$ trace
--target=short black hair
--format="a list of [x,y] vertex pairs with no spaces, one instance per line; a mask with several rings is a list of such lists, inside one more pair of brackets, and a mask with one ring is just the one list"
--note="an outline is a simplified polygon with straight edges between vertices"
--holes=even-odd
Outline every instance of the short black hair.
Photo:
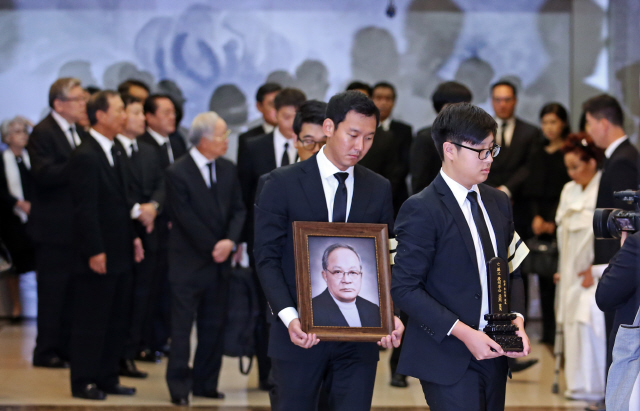
[[101,111],[106,112],[109,110],[109,98],[115,96],[119,96],[119,93],[113,90],[102,90],[92,95],[89,99],[87,103],[86,110],[90,124],[93,126],[97,123],[97,111]]
[[361,81],[353,81],[347,86],[346,91],[359,90],[366,90],[367,92],[368,97],[371,97],[372,93],[372,89],[370,85]]
[[376,128],[379,124],[380,118],[380,111],[370,98],[358,91],[351,90],[335,94],[329,101],[326,111],[326,117],[333,121],[335,129],[337,129],[340,122],[344,121],[349,111],[354,111],[367,117],[375,116],[376,120]]
[[136,86],[140,87],[144,89],[149,93],[150,93],[150,89],[148,85],[143,82],[139,80],[133,79],[127,79],[118,86],[118,92],[122,94],[128,94],[131,86]]
[[555,114],[564,124],[563,131],[562,129],[561,136],[564,140],[570,133],[569,115],[567,111],[562,104],[555,102],[545,104],[542,108],[539,115],[539,118],[541,121],[543,117],[548,114]]
[[143,105],[145,115],[148,114],[155,114],[158,108],[157,100],[163,98],[169,99],[172,103],[174,105],[174,109],[177,107],[173,99],[167,94],[153,94],[148,96]]
[[264,97],[268,94],[282,90],[282,86],[280,84],[272,82],[268,82],[259,87],[256,94],[256,101],[260,103],[264,102]]
[[387,88],[392,90],[394,101],[396,98],[396,90],[394,86],[391,83],[382,81],[384,82],[379,82],[374,85],[372,89],[371,96],[372,98],[373,94],[377,88]]
[[300,90],[296,88],[284,88],[277,94],[274,100],[274,104],[277,111],[282,107],[291,106],[295,107],[297,111],[301,105],[306,101],[306,95]]
[[142,103],[142,100],[139,98],[126,93],[124,94],[121,93],[121,96],[124,103],[125,108],[131,104],[138,103]]
[[308,123],[322,126],[323,123],[326,118],[327,103],[316,100],[308,100],[300,106],[296,114],[293,124],[293,129],[298,138],[303,124]]
[[431,97],[434,109],[438,114],[446,104],[451,104],[464,102],[469,103],[473,100],[472,92],[465,86],[459,82],[450,81],[439,84]]
[[85,88],[85,91],[92,95],[102,90],[100,88],[96,86],[90,85]]
[[456,103],[447,106],[438,114],[432,126],[431,132],[433,140],[441,160],[444,160],[443,145],[447,141],[459,144],[468,143],[472,145],[479,145],[487,138],[489,134],[495,136],[497,129],[497,123],[488,113],[479,107],[468,103]]
[[584,112],[599,120],[603,118],[607,119],[612,124],[623,128],[624,120],[624,116],[623,111],[618,101],[614,97],[607,94],[601,94],[591,98],[584,102],[582,107]]
[[517,98],[517,89],[515,85],[511,82],[507,80],[500,80],[492,85],[491,87],[491,91],[493,94],[493,91],[496,87],[501,86],[507,86],[511,88],[513,93],[514,98]]

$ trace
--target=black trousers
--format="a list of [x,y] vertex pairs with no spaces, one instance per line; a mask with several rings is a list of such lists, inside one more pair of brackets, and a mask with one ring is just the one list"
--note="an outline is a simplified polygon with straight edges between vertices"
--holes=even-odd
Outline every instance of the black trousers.
[[457,383],[450,385],[444,385],[420,380],[426,401],[432,411],[503,411],[505,406],[506,383],[508,370],[507,357],[500,357],[493,359],[479,361],[472,358],[468,368],[461,379]]
[[[191,283],[171,283],[172,296],[171,307],[172,316],[171,321],[171,354],[167,365],[166,378],[171,398],[186,398],[191,391],[196,395],[217,391],[218,382],[224,347],[224,337],[223,332],[226,319],[226,311],[228,295],[228,278],[212,270],[211,275],[205,282]],[[197,347],[193,364],[193,370],[189,368],[191,330],[194,320],[196,321],[197,337]]]
[[101,275],[91,272],[74,275],[75,289],[73,323],[71,341],[71,384],[72,390],[78,390],[87,384],[94,383],[101,388],[111,387],[119,383],[119,360],[122,356],[129,323],[132,282],[132,276],[131,272],[125,273]]
[[146,347],[154,351],[161,351],[168,342],[171,332],[171,300],[172,298],[168,276],[169,265],[168,260],[168,251],[169,231],[167,227],[168,221],[167,217],[160,215],[156,221],[157,227],[158,248],[156,256],[156,269],[155,278],[152,284],[151,295],[151,303],[153,307],[153,316],[151,322],[146,329],[144,340]]
[[153,317],[155,313],[155,305],[156,301],[152,298],[154,285],[157,280],[156,253],[145,249],[145,257],[143,261],[135,264],[134,269],[130,325],[124,351],[123,358],[133,360],[138,352],[145,348],[150,348],[153,340],[151,339],[153,324]]
[[[402,340],[398,348],[394,347],[389,362],[392,375],[396,373],[396,371],[401,353],[402,349]],[[403,324],[406,325],[408,321],[408,315],[401,311],[399,317]]]
[[65,360],[69,360],[69,344],[72,316],[73,284],[71,270],[72,262],[75,258],[71,246],[40,244],[36,250],[36,261],[38,302],[37,337],[33,356],[34,362],[45,362],[49,359],[57,356]]
[[[248,249],[248,253],[250,265],[253,271],[253,277],[256,287],[258,299],[259,314],[256,323],[254,334],[255,345],[254,346],[258,365],[259,379],[260,383],[267,383],[269,379],[271,368],[271,359],[268,355],[269,332],[270,324],[268,318],[270,318],[269,308],[267,300],[256,272],[255,261],[252,250]],[[248,244],[249,248],[252,244]]]
[[270,392],[270,399],[272,410],[279,411],[317,410],[321,387],[328,403],[322,407],[334,411],[370,411],[375,379],[377,361],[371,361],[368,354],[364,360],[362,354],[362,344],[372,344],[368,343],[323,342],[324,354],[320,361],[308,362],[289,361],[272,358],[272,375],[275,386]]

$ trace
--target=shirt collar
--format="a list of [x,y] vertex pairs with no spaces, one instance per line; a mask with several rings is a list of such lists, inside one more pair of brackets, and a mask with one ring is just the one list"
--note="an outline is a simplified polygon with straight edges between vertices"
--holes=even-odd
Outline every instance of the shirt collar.
[[[339,168],[334,165],[326,156],[324,152],[326,145],[321,148],[321,149],[316,156],[317,161],[320,173],[322,179],[325,179],[329,177],[333,177],[334,174],[338,172],[342,172]],[[353,178],[353,171],[354,167],[349,167],[346,171],[349,175],[349,177]]]
[[390,127],[390,124],[392,120],[390,116],[389,117],[380,123],[380,127],[382,127],[384,131],[389,131]]
[[293,146],[293,141],[294,140],[285,138],[283,134],[280,131],[278,127],[274,127],[274,144],[277,146],[284,147],[284,143],[289,143],[288,149],[291,149]]
[[125,149],[129,152],[130,149],[136,149],[137,152],[137,145],[135,144],[135,140],[130,139],[122,134],[118,134],[116,137],[120,143],[124,146]]
[[169,138],[161,135],[149,127],[147,127],[147,131],[154,139],[160,145],[162,145],[166,143],[169,143]]
[[95,130],[96,129],[90,128],[89,132],[94,139],[98,142],[104,151],[110,153],[113,146],[114,142]]
[[67,133],[71,127],[71,124],[64,118],[58,113],[54,110],[51,110],[51,114],[54,119],[63,131],[63,132]]
[[[465,201],[470,190],[451,178],[441,168],[440,173],[443,178],[445,182],[451,190],[461,209]],[[476,192],[479,199],[480,197],[479,189],[477,185],[473,185],[471,190]]]
[[626,135],[619,138],[609,145],[605,151],[605,155],[607,159],[610,158],[613,153],[619,146],[621,144],[629,138]]
[[497,116],[494,118],[500,128],[505,121],[507,126],[512,126],[510,125],[515,124],[515,116],[512,116],[512,117],[505,120],[497,117]]
[[214,163],[216,161],[214,160],[210,160],[205,157],[197,148],[198,147],[192,147],[189,151],[189,152],[193,159],[199,169],[201,169],[205,167],[210,163]]
[[275,128],[276,127],[266,122],[263,122],[262,127],[264,131],[265,134],[267,134],[273,131],[274,131]]

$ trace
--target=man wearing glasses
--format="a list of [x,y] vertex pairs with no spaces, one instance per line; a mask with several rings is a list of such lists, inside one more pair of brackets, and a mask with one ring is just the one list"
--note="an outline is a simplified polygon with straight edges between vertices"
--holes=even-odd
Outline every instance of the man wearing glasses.
[[302,104],[296,114],[293,125],[293,130],[296,136],[296,140],[294,143],[298,153],[298,161],[303,161],[309,158],[319,151],[326,142],[326,137],[322,127],[325,116],[327,103],[315,100],[309,100]]
[[445,107],[436,118],[431,133],[442,163],[440,172],[428,187],[405,202],[396,221],[397,252],[393,269],[391,294],[395,305],[409,316],[407,330],[397,372],[420,379],[426,401],[433,411],[477,411],[504,409],[506,383],[508,372],[508,359],[529,355],[530,347],[524,328],[524,300],[523,283],[519,269],[514,269],[510,279],[510,307],[518,317],[513,321],[524,344],[523,353],[506,352],[482,331],[487,322],[483,316],[489,313],[488,285],[486,262],[496,256],[508,261],[508,249],[515,236],[510,202],[506,194],[485,184],[495,158],[501,151],[494,141],[497,125],[494,119],[480,108],[467,103],[459,103]]
[[327,247],[322,256],[322,276],[327,285],[326,289],[320,294],[312,299],[313,321],[313,326],[370,327],[381,327],[379,306],[359,296],[362,285],[363,275],[361,259],[358,253],[351,245],[336,243]]

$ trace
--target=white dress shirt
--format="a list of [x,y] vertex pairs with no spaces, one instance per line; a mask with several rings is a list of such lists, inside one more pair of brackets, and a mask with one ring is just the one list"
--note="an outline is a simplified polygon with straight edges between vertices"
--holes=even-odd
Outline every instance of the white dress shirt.
[[[498,125],[497,132],[495,138],[495,142],[502,147],[506,147],[510,146],[513,136],[515,128],[516,120],[514,116],[506,120],[504,120],[496,117],[495,119]],[[504,141],[499,140],[502,133],[503,124],[506,121],[506,125],[504,133]]]
[[288,145],[287,150],[287,154],[289,158],[289,164],[293,164],[296,156],[297,150],[294,146],[294,140],[285,138],[282,134],[277,127],[274,130],[274,150],[277,167],[281,167],[282,159],[285,149],[285,143],[289,144]]
[[276,127],[266,122],[263,122],[262,127],[264,131],[264,134],[267,134],[273,131],[274,131],[275,128]]
[[607,148],[604,153],[607,159],[609,159],[613,153],[624,141],[628,140],[628,135],[627,137],[626,135],[619,138],[610,144]]
[[213,163],[212,171],[214,183],[217,181],[215,165],[215,160],[210,160],[205,157],[202,153],[200,153],[196,147],[192,147],[189,151],[189,153],[192,157],[202,175],[204,180],[207,187],[211,188],[210,174],[208,164]]
[[[334,174],[341,171],[326,156],[324,152],[326,146],[323,146],[315,157],[317,161],[327,205],[329,222],[333,222],[333,205],[335,194],[339,184],[337,179]],[[348,222],[353,195],[354,185],[353,167],[349,167],[345,172],[349,174],[345,182],[347,190],[347,204],[346,217]],[[283,321],[284,325],[288,328],[291,321],[300,317],[295,307],[288,307],[281,310],[278,314],[279,318]],[[311,157],[308,161],[313,161]]]
[[[52,116],[56,122],[60,127],[65,134],[69,143],[72,147],[76,147],[80,145],[81,141],[77,133],[75,124],[71,124],[58,113],[54,110],[52,110],[51,113]],[[69,130],[73,128],[74,132],[73,133]]]
[[114,144],[114,142],[92,128],[89,131],[90,135],[97,141],[103,150],[109,162],[112,167],[115,165],[111,150]]
[[392,120],[391,117],[387,117],[387,119],[386,119],[380,123],[380,127],[382,127],[384,131],[389,131],[390,129],[390,124]]
[[138,151],[138,147],[137,142],[135,139],[131,139],[119,133],[116,137],[121,144],[122,144],[125,149],[126,153],[129,158],[131,157],[133,151]]
[[173,165],[174,159],[173,153],[169,137],[166,137],[161,135],[149,127],[147,127],[147,131],[161,147],[165,142],[168,148],[169,158],[169,163]]
[[358,310],[356,304],[356,299],[352,302],[348,303],[342,302],[337,299],[329,291],[329,293],[337,305],[344,317],[350,327],[362,327],[362,325]]

